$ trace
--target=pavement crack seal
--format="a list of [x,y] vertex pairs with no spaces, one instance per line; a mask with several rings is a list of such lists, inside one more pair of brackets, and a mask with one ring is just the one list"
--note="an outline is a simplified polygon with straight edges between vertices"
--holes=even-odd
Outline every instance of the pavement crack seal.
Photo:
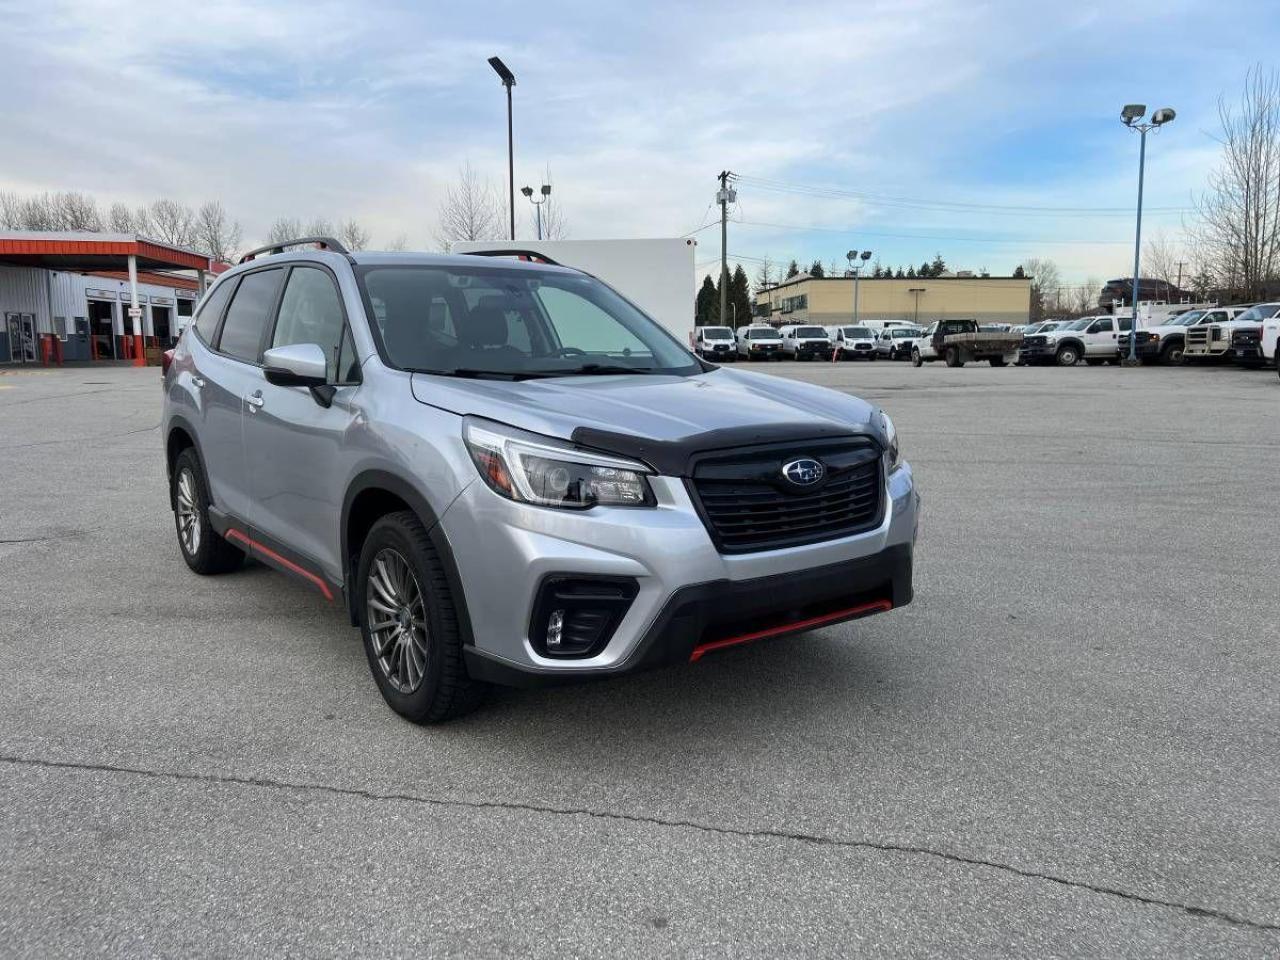
[[0,763],[38,768],[133,775],[160,780],[242,786],[289,791],[303,791],[375,801],[416,803],[435,807],[537,813],[555,816],[583,816],[603,820],[696,831],[731,837],[787,840],[819,846],[921,856],[967,866],[986,868],[1026,879],[1041,881],[1144,905],[1178,910],[1198,918],[1210,919],[1261,932],[1280,933],[1280,924],[1251,920],[1220,910],[1170,901],[1096,884],[1037,872],[994,861],[912,845],[836,838],[774,829],[755,829],[721,826],[685,820],[511,801],[477,801],[434,797],[256,777],[176,772],[104,764],[38,759],[0,754]]

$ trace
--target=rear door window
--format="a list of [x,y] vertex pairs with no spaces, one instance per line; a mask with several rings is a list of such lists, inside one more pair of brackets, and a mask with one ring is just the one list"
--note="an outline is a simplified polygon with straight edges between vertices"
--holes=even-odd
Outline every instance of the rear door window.
[[206,296],[201,303],[194,324],[195,330],[207,345],[213,345],[219,319],[237,281],[233,279],[219,285]]
[[218,345],[220,351],[234,358],[255,363],[259,360],[264,332],[267,328],[283,270],[276,268],[245,274],[227,310]]

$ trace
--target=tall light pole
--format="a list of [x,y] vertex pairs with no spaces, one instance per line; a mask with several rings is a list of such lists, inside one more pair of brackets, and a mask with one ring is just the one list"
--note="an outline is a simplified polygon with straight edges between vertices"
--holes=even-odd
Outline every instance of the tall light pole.
[[551,186],[547,184],[542,184],[540,191],[542,200],[533,200],[533,189],[527,185],[522,188],[521,193],[535,206],[536,216],[536,231],[538,241],[542,240],[542,228],[541,205],[548,201],[551,190]]
[[845,254],[855,279],[853,310],[853,323],[856,327],[859,322],[859,287],[860,273],[872,255],[872,251],[868,250],[860,252],[851,250]]
[[1128,365],[1135,365],[1139,363],[1136,350],[1138,321],[1138,302],[1140,287],[1140,253],[1145,157],[1145,144],[1147,132],[1175,119],[1176,114],[1172,108],[1162,108],[1154,112],[1148,122],[1141,120],[1146,112],[1146,105],[1129,104],[1122,109],[1121,120],[1127,127],[1140,133],[1140,152],[1134,259],[1131,293],[1132,315],[1129,342]]
[[506,91],[508,130],[509,201],[510,221],[510,240],[515,241],[514,180],[513,145],[512,101],[512,88],[515,84],[515,77],[499,57],[495,56],[488,59],[488,63],[499,76]]

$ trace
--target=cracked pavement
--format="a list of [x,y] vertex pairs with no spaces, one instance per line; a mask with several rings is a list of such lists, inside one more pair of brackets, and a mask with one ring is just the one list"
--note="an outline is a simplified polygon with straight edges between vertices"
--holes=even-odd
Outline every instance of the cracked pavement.
[[174,543],[159,454],[157,371],[115,368],[8,377],[0,405],[0,687],[0,938],[8,955],[602,956],[1276,956],[1280,951],[1280,631],[1271,600],[1280,560],[1265,530],[1280,442],[1274,371],[925,368],[883,363],[767,367],[879,400],[894,418],[925,495],[915,605],[885,616],[719,654],[696,665],[576,688],[498,693],[481,713],[442,728],[414,729],[379,701],[354,630],[308,589],[262,567],[207,580],[188,573]]

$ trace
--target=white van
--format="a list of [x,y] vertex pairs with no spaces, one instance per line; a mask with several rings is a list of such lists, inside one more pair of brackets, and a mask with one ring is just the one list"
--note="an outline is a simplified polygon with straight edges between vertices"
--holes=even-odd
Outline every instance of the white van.
[[795,360],[830,359],[832,347],[830,338],[825,328],[814,325],[787,325],[779,329],[782,339],[782,352],[784,356]]
[[778,330],[768,325],[753,325],[738,328],[736,338],[738,356],[748,360],[773,359],[781,359],[783,342]]
[[861,325],[844,325],[827,328],[837,360],[852,359],[876,360],[875,344],[875,332],[869,328]]
[[694,329],[692,348],[697,355],[707,360],[725,362],[730,362],[736,359],[736,348],[734,331],[726,326],[699,326]]

